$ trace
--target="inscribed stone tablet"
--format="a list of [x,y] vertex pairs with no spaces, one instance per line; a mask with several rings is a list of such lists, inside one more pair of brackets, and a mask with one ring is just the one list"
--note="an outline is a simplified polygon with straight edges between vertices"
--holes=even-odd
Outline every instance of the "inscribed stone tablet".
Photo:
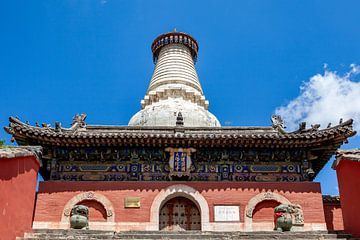
[[125,208],[140,208],[140,197],[126,197],[125,200]]
[[239,210],[240,212],[239,206],[214,206],[214,209],[215,221],[220,221],[224,222],[231,221],[240,221],[240,217]]

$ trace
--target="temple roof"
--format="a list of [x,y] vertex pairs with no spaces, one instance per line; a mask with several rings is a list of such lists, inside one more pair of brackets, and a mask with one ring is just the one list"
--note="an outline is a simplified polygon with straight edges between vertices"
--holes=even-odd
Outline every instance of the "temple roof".
[[338,150],[336,153],[336,158],[333,163],[332,166],[333,169],[336,169],[338,165],[339,165],[342,160],[347,160],[351,161],[360,162],[360,149],[350,149],[348,150]]
[[326,195],[321,196],[323,197],[323,202],[329,204],[340,204],[340,196]]
[[82,147],[178,147],[186,148],[188,147],[199,148],[247,148],[292,149],[300,148],[308,150],[307,160],[312,162],[312,165],[315,175],[320,171],[329,159],[344,142],[346,143],[348,138],[357,134],[352,128],[353,119],[342,122],[335,126],[323,129],[319,129],[319,125],[312,125],[311,128],[306,128],[304,123],[300,124],[299,129],[293,132],[288,132],[284,131],[283,124],[278,116],[272,116],[272,126],[264,127],[184,127],[181,123],[181,119],[178,119],[180,123],[173,127],[121,126],[87,125],[85,122],[86,114],[81,114],[74,117],[71,128],[63,128],[58,121],[53,128],[48,124],[33,126],[23,122],[16,118],[10,117],[9,127],[5,127],[6,132],[12,135],[19,145],[39,145],[45,148],[50,149],[57,147],[65,148]]
[[33,156],[38,160],[40,160],[41,156],[42,148],[39,146],[17,146],[15,147],[4,147],[0,148],[0,159],[3,158],[11,158],[24,157]]
[[281,147],[285,148],[298,147],[308,147],[334,145],[333,151],[349,138],[357,133],[352,128],[352,119],[348,120],[330,128],[320,129],[316,126],[308,129],[302,128],[293,132],[285,132],[280,126],[275,123],[271,126],[267,127],[185,127],[181,126],[169,127],[124,126],[87,125],[85,122],[86,115],[77,115],[74,119],[71,128],[62,128],[60,122],[53,128],[46,124],[42,126],[32,126],[23,122],[16,118],[10,117],[10,125],[4,129],[21,145],[28,144],[32,145],[37,144],[46,144],[58,146],[122,146],[126,145],[147,146],[180,146],[184,147],[188,146],[197,147],[215,146],[220,147]]

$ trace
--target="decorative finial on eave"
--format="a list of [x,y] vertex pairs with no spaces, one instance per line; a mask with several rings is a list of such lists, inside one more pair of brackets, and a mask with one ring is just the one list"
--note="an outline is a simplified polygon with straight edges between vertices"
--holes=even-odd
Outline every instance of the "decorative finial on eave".
[[72,125],[76,124],[77,123],[81,124],[85,124],[85,120],[87,116],[85,113],[81,113],[83,114],[76,114],[73,118]]
[[306,122],[302,122],[299,124],[299,128],[298,131],[302,131],[306,129]]
[[77,127],[83,128],[87,127],[86,126],[85,120],[87,116],[85,113],[81,113],[83,114],[76,114],[73,118],[73,120],[71,126],[72,131],[73,130],[79,128]]
[[21,123],[20,119],[18,118],[20,117],[15,116],[17,117],[14,117],[10,116],[9,118],[9,122],[12,123]]
[[62,128],[61,126],[61,122],[55,122],[55,131],[60,132],[61,132]]
[[4,129],[7,133],[13,135],[14,133],[14,129],[10,126],[5,126]]
[[177,32],[176,27],[175,29],[174,27],[173,32]]
[[183,126],[184,125],[183,118],[181,112],[179,112],[176,119],[176,126]]
[[43,128],[50,128],[51,126],[51,125],[46,123],[42,123],[41,126]]
[[283,120],[280,115],[272,115],[271,119],[272,123],[272,127],[277,130],[278,130],[283,133],[285,133],[285,130],[284,130],[286,127]]
[[311,127],[311,131],[318,131],[321,125],[319,124],[312,124]]

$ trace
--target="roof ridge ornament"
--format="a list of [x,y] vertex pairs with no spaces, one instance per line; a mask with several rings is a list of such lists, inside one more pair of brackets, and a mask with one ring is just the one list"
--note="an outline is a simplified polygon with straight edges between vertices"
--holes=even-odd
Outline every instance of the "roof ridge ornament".
[[299,127],[298,131],[301,132],[305,130],[306,130],[306,122],[301,122],[300,124],[299,122]]
[[72,124],[71,125],[71,129],[77,129],[78,127],[83,128],[85,128],[86,124],[85,120],[87,116],[85,113],[80,113],[82,114],[76,114],[73,118]]
[[311,127],[311,131],[318,131],[321,125],[319,124],[312,124]]
[[55,121],[55,131],[60,132],[62,131],[61,122],[57,121],[56,123]]
[[51,128],[51,124],[43,123],[42,122],[41,127],[44,128],[50,129]]
[[284,130],[286,127],[284,122],[281,116],[279,115],[275,115],[275,114],[271,116],[272,126],[275,129],[281,132],[281,133],[285,133],[285,130]]

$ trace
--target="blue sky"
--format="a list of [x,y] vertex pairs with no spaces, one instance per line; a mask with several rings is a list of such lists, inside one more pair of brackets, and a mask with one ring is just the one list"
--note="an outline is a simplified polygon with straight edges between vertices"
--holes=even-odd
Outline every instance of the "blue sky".
[[[88,115],[87,124],[100,124],[126,125],[131,116],[140,109],[140,101],[145,94],[153,69],[150,45],[155,37],[174,28],[191,34],[198,40],[200,48],[197,69],[206,96],[210,103],[210,111],[216,115],[223,125],[250,125],[265,126],[271,124],[270,117],[276,110],[284,114],[289,126],[293,126],[302,119],[291,119],[290,102],[302,105],[301,115],[306,120],[332,121],[339,116],[358,118],[360,110],[356,95],[360,88],[358,75],[360,59],[359,1],[208,1],[153,1],[77,0],[25,1],[0,1],[0,76],[2,105],[0,109],[0,127],[7,125],[9,116],[19,116],[23,121],[53,123],[60,120],[65,128],[69,125],[74,114],[84,112]],[[323,192],[327,194],[337,194],[336,174],[328,165],[316,179],[322,183]],[[315,114],[325,107],[331,105],[339,99],[349,103],[341,107],[333,107],[330,114]],[[325,97],[323,93],[340,86],[351,90]],[[307,91],[315,94],[310,103],[303,103],[301,96]],[[344,147],[349,148],[359,147],[359,137],[355,137]],[[11,144],[9,136],[1,129],[0,138]],[[318,83],[326,83],[320,92]],[[318,107],[312,109],[312,103]]]

